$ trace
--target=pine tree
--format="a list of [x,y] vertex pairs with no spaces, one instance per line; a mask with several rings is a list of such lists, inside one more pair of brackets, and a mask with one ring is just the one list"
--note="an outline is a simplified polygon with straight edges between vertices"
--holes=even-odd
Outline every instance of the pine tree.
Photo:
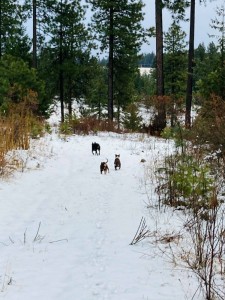
[[28,37],[25,33],[25,29],[23,25],[24,17],[22,11],[22,5],[18,4],[18,0],[9,0],[5,1],[1,0],[0,3],[0,59],[3,54],[12,54],[15,56],[27,56],[30,46]]
[[217,7],[216,12],[216,18],[212,22],[211,26],[217,33],[212,36],[217,38],[218,42],[218,47],[214,43],[210,43],[207,49],[204,60],[199,64],[198,60],[195,61],[198,63],[196,68],[197,70],[197,76],[199,73],[203,76],[198,76],[197,87],[200,94],[206,99],[211,99],[211,96],[214,95],[218,96],[225,101],[225,88],[224,84],[225,78],[225,61],[224,63],[225,55],[225,27],[224,23],[225,13],[225,8],[223,4],[221,7]]
[[91,41],[92,39],[84,25],[85,11],[85,7],[81,4],[79,0],[59,0],[61,1],[48,0],[46,4],[50,13],[48,17],[48,22],[45,23],[44,31],[49,34],[50,38],[47,44],[48,48],[45,49],[50,53],[45,57],[53,58],[53,63],[51,67],[55,70],[55,74],[58,74],[58,86],[55,87],[60,96],[61,108],[61,121],[64,122],[64,106],[66,100],[70,109],[70,115],[72,112],[72,103],[71,105],[72,97],[77,97],[77,93],[81,93],[81,91],[84,87],[83,80],[84,74],[86,70],[85,67],[89,61],[90,53],[92,45]]
[[178,22],[181,20],[185,20],[185,8],[189,7],[190,5],[190,28],[189,41],[188,62],[188,74],[187,78],[186,95],[186,105],[185,124],[188,129],[191,125],[191,114],[192,98],[193,82],[193,78],[194,56],[194,48],[195,26],[195,0],[165,0],[165,3],[168,8],[172,11],[172,16],[174,20]]
[[[108,52],[108,116],[109,120],[113,120],[114,114],[114,102],[117,101],[118,107],[132,95],[128,93],[128,88],[125,93],[126,86],[130,86],[132,76],[137,70],[137,65],[139,57],[138,54],[139,53],[141,44],[144,38],[144,30],[141,25],[143,17],[142,9],[144,5],[141,0],[118,0],[114,1],[100,0],[88,0],[87,2],[92,5],[92,11],[94,12],[92,21],[93,21],[92,25],[97,34],[97,37],[101,44],[100,48],[102,52]],[[118,102],[120,98],[120,104]]]
[[217,7],[216,12],[217,17],[213,20],[212,21],[211,27],[219,32],[219,36],[218,34],[217,37],[219,45],[220,59],[220,63],[218,67],[218,71],[220,74],[220,79],[218,83],[220,91],[218,96],[221,96],[224,101],[225,99],[225,89],[224,85],[225,77],[225,4],[224,4],[220,6],[222,7]]
[[173,126],[176,118],[176,111],[178,107],[182,103],[181,99],[184,99],[186,78],[187,59],[186,58],[186,41],[185,43],[186,32],[182,31],[180,26],[174,21],[165,35],[164,41],[165,47],[164,45],[165,52],[164,65],[165,87],[165,94],[170,96],[171,100],[170,106],[169,110],[171,114],[171,126]]

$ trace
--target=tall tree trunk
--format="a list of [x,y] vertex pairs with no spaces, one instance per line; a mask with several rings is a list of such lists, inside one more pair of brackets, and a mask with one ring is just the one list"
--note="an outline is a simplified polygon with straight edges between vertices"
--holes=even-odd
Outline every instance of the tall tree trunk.
[[[225,51],[224,53],[225,35],[224,29],[223,27],[221,42],[221,66],[222,74],[221,78],[222,82],[220,85],[221,87],[221,96],[224,101],[225,99],[225,88],[224,84],[225,70]],[[225,15],[223,15],[223,25],[224,23]]]
[[161,0],[155,0],[155,12],[156,34],[156,63],[157,89],[157,94],[158,98],[161,103],[159,104],[158,115],[156,120],[154,126],[158,128],[155,129],[161,131],[166,125],[166,114],[165,105],[163,100],[164,92],[164,85],[163,64],[163,28],[162,15],[162,11],[163,5]]
[[68,93],[68,112],[69,118],[71,121],[72,117],[72,90],[71,85],[72,87],[72,81],[70,77],[69,80],[69,88],[70,86]]
[[113,45],[114,40],[113,29],[113,8],[110,8],[110,27],[109,46],[109,50],[108,69],[108,119],[112,121],[113,121],[113,103],[114,97],[113,84],[114,77],[113,60],[113,54],[114,50]]
[[[62,42],[63,38],[62,25],[62,21],[61,19],[60,28],[60,33],[59,31],[60,37],[60,52],[59,56],[60,64],[59,83],[60,89],[60,95],[61,113],[61,121],[63,124],[64,120],[64,84],[63,67],[63,55]],[[61,1],[61,18],[62,16],[62,0]]]
[[62,42],[62,32],[60,32],[60,67],[59,80],[60,92],[60,96],[61,112],[61,121],[63,124],[64,120],[64,85],[63,68],[63,59]]
[[164,94],[164,89],[163,70],[163,34],[162,15],[162,1],[160,0],[155,0],[155,4],[156,30],[156,62],[157,68],[156,66],[157,76],[157,95],[159,96],[163,96]]
[[37,69],[37,22],[36,5],[36,0],[33,0],[33,68]]
[[0,0],[0,59],[2,56],[2,0]]
[[189,43],[188,62],[188,74],[187,81],[186,100],[186,105],[185,124],[186,128],[190,128],[191,124],[191,114],[192,100],[193,80],[193,76],[194,56],[194,47],[195,27],[195,0],[191,0],[190,15],[190,30]]

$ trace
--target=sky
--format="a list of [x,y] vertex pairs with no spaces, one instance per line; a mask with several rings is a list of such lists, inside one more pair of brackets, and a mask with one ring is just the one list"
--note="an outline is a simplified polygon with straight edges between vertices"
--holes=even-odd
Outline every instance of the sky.
[[[110,132],[98,132],[97,134],[64,136],[58,134],[59,114],[54,114],[49,120],[52,130],[52,134],[33,140],[29,150],[18,150],[11,153],[11,158],[16,159],[20,168],[9,177],[0,181],[0,298],[7,300],[146,300],[166,300],[183,299],[204,300],[199,293],[197,279],[182,266],[174,264],[174,260],[169,259],[170,249],[167,243],[160,242],[159,238],[169,233],[174,234],[180,230],[179,211],[164,210],[160,212],[153,205],[159,200],[155,192],[154,170],[162,158],[173,151],[173,144],[169,141],[157,138],[134,134],[118,134]],[[142,217],[146,220],[146,227],[149,237],[130,246],[130,244],[136,234]],[[91,142],[98,142],[101,147],[100,155],[92,155]],[[108,159],[109,173],[100,175],[100,163]],[[120,154],[122,168],[116,171],[114,167],[114,154]]]
[[[221,7],[225,0],[216,0],[210,1],[208,0],[206,5],[204,4],[200,4],[200,0],[196,0],[196,7],[195,30],[195,47],[197,47],[200,43],[204,43],[206,47],[212,41],[216,42],[215,39],[209,37],[209,34],[215,34],[215,32],[210,28],[211,20],[216,17],[216,7]],[[145,13],[144,27],[150,27],[155,26],[155,10],[154,6],[155,0],[142,0],[145,5],[144,11]],[[171,21],[171,16],[165,9],[163,12],[163,23],[164,31],[166,31],[170,25]],[[150,39],[150,45],[145,44],[142,48],[142,52],[145,53],[155,52],[155,43],[154,39]],[[188,39],[189,33],[189,24],[182,24],[182,28],[186,33]],[[186,9],[187,17],[189,17],[189,9]]]
[[[206,48],[209,43],[213,41],[216,43],[216,39],[208,36],[213,34],[217,33],[211,29],[210,26],[211,20],[216,17],[216,7],[220,7],[225,1],[223,0],[217,0],[207,1],[206,4],[200,4],[200,0],[196,0],[196,7],[195,30],[195,48],[201,43],[205,43]],[[147,28],[155,26],[155,0],[142,0],[145,5],[144,10],[145,15],[143,23],[143,27]],[[150,44],[144,44],[141,49],[141,53],[148,53],[155,52],[155,39],[152,37],[149,41]],[[167,10],[163,10],[163,23],[164,31],[167,31],[170,25],[171,21],[171,17]],[[189,23],[182,23],[182,29],[186,32],[187,36],[187,41],[189,34]],[[29,21],[27,26],[29,35],[32,35],[32,22]],[[87,21],[90,17],[89,11],[87,14]],[[187,16],[189,19],[189,9],[187,9]]]

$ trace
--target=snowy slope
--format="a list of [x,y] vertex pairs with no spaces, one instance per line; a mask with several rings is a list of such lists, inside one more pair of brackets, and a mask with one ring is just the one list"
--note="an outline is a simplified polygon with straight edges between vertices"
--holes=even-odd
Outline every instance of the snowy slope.
[[[35,154],[34,160],[38,167],[21,173],[16,173],[14,177],[0,183],[0,291],[0,297],[9,300],[107,300],[155,300],[190,299],[197,286],[184,270],[178,270],[158,251],[156,246],[147,239],[135,245],[130,245],[142,217],[145,217],[150,230],[155,230],[155,221],[151,212],[147,207],[149,200],[145,192],[146,174],[153,170],[155,161],[171,150],[172,146],[168,142],[158,139],[132,135],[119,135],[112,133],[100,133],[96,136],[73,136],[63,139],[54,134],[41,142],[46,144],[45,153]],[[109,159],[110,174],[100,174],[100,162]],[[93,155],[91,151],[91,142],[98,142],[101,146],[101,156]],[[122,166],[121,170],[114,171],[113,164],[115,154],[120,154]],[[165,217],[161,223],[170,226],[170,217]],[[156,197],[152,186],[151,202]],[[28,159],[27,166],[32,165],[32,159]],[[140,163],[141,159],[145,159],[146,163]]]

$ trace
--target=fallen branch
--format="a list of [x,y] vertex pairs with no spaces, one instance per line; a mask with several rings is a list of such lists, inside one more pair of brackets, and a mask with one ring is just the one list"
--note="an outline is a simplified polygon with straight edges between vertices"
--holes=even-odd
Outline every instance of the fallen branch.
[[168,243],[179,241],[179,240],[182,236],[181,234],[177,233],[169,233],[171,234],[166,234],[162,236],[159,237],[161,238],[156,239],[156,242],[159,242],[167,244]]

